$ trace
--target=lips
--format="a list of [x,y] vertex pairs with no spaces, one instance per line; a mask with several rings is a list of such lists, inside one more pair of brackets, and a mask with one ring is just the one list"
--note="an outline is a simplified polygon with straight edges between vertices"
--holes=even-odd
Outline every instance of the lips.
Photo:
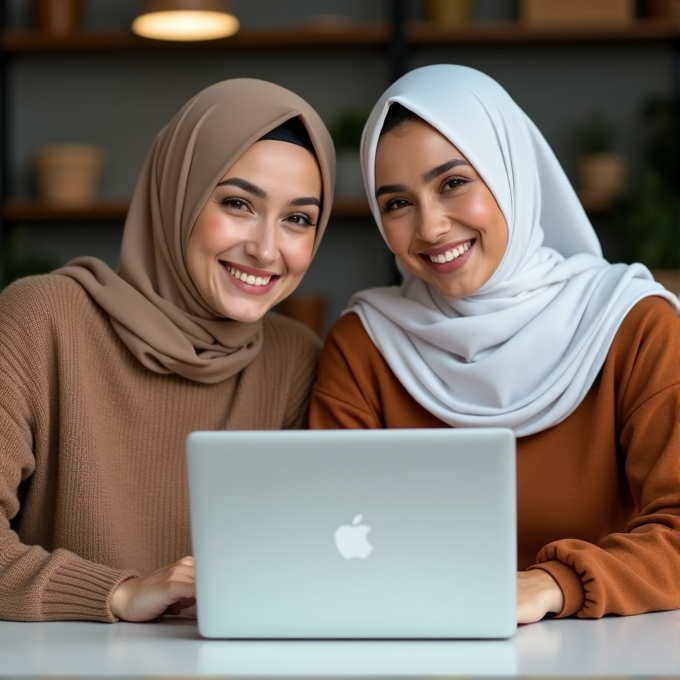
[[465,254],[474,244],[477,239],[468,239],[470,240],[445,245],[435,249],[430,249],[419,253],[420,257],[431,262],[441,264],[452,261]]
[[257,269],[244,265],[238,265],[223,261],[219,262],[229,281],[240,290],[250,294],[258,295],[267,293],[282,276],[267,271]]
[[462,267],[467,261],[476,243],[476,239],[469,239],[469,240],[446,244],[438,248],[420,252],[419,256],[424,263],[437,273],[450,273]]

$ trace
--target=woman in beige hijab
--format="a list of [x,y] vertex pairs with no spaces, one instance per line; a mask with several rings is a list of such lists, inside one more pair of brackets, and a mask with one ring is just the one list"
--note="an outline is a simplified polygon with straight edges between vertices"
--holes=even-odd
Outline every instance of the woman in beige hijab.
[[143,621],[192,606],[194,591],[184,457],[184,436],[196,429],[274,429],[303,427],[319,348],[318,338],[297,323],[266,312],[295,289],[317,250],[332,204],[334,153],[328,132],[316,113],[301,98],[278,86],[258,80],[238,79],[214,84],[190,100],[157,136],[142,171],[127,218],[117,271],[94,258],[80,258],[52,274],[17,281],[0,295],[0,619],[33,621],[74,619]]

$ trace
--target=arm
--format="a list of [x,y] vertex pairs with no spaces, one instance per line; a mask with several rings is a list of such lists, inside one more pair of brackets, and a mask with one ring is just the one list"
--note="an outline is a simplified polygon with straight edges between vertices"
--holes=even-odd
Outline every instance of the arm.
[[[73,522],[83,521],[81,504],[49,484],[52,474],[64,460],[61,454],[70,443],[62,440],[59,422],[64,415],[57,386],[63,378],[57,347],[73,348],[62,343],[63,325],[82,318],[88,306],[77,305],[77,315],[69,314],[69,288],[77,284],[61,285],[62,277],[42,277],[18,282],[0,294],[0,619],[25,621],[76,620],[115,621],[117,616],[139,616],[143,609],[153,618],[176,602],[185,603],[193,594],[193,577],[187,585],[179,585],[193,566],[183,567],[184,575],[177,576],[177,569],[170,569],[164,583],[136,577],[136,572],[90,561],[62,547],[53,526],[54,516],[66,517]],[[26,532],[30,540],[24,542]]]
[[90,619],[104,621],[115,620],[108,608],[108,598],[117,585],[135,573],[90,563],[63,549],[49,551],[38,545],[25,545],[10,523],[18,521],[21,508],[18,496],[29,489],[31,477],[36,471],[34,448],[37,430],[46,426],[57,414],[51,411],[50,387],[56,362],[50,349],[49,310],[40,301],[43,291],[28,280],[8,288],[0,298],[0,619],[30,620]]
[[376,385],[370,370],[371,360],[371,352],[377,351],[364,331],[360,321],[354,314],[346,314],[337,321],[327,336],[321,355],[316,383],[312,392],[310,411],[310,429],[348,429],[355,428],[372,429],[384,427],[380,414],[375,406],[370,403],[375,400]]
[[629,494],[634,513],[624,531],[604,536],[597,546],[581,540],[569,539],[554,541],[540,551],[534,569],[544,570],[558,582],[564,595],[564,606],[559,616],[599,617],[609,613],[628,615],[680,607],[680,434],[678,420],[678,404],[680,380],[680,323],[668,303],[658,298],[651,298],[633,308],[619,329],[603,372],[603,380],[611,380],[614,385],[618,443],[621,454],[621,494]]

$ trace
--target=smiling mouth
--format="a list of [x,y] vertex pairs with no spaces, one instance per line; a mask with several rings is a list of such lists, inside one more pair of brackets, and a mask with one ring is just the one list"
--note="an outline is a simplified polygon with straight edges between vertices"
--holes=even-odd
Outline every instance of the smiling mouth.
[[464,243],[463,243],[456,247],[442,253],[435,255],[420,254],[420,257],[433,263],[440,264],[453,261],[468,251],[475,242],[476,239],[472,239]]
[[222,265],[227,271],[231,275],[242,282],[257,287],[265,286],[270,283],[272,278],[280,278],[276,275],[257,276],[243,272],[237,268],[225,263],[221,263]]

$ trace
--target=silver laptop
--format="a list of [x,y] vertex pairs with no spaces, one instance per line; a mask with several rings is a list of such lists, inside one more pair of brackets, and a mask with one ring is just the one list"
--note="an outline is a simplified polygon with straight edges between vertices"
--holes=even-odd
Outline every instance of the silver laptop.
[[516,510],[515,439],[511,430],[500,429],[457,429],[193,432],[186,438],[193,551],[196,567],[198,623],[200,634],[207,638],[278,639],[422,639],[511,637],[516,628]]

